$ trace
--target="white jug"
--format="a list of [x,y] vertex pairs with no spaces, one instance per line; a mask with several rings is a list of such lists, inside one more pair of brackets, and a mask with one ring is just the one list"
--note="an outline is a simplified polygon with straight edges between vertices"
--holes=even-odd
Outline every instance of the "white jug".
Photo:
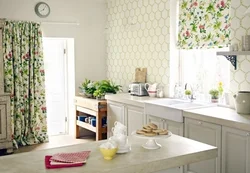
[[148,91],[156,91],[157,89],[158,83],[151,84],[147,83],[145,83],[145,89]]

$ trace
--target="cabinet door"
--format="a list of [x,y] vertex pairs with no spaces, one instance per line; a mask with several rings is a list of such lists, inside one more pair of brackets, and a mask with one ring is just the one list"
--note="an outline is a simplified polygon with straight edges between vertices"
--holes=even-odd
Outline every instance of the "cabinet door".
[[147,115],[147,122],[146,120],[147,124],[149,123],[153,123],[157,125],[159,129],[160,128],[164,128],[164,119],[150,115]]
[[113,102],[108,102],[107,105],[107,122],[108,120],[107,124],[108,132],[107,134],[109,138],[111,136],[113,135],[111,130],[114,125],[114,122],[117,121],[121,122],[122,124],[127,125],[125,122],[125,112],[124,105],[119,103]]
[[164,119],[163,121],[165,122],[164,127],[165,125],[165,128],[172,132],[174,134],[181,136],[183,136],[183,129],[184,123],[181,123],[168,120]]
[[192,119],[186,118],[185,119],[185,137],[204,143],[214,146],[218,147],[218,157],[215,159],[206,160],[201,162],[190,164],[186,166],[185,167],[185,172],[196,173],[220,173],[220,169],[221,151],[221,126],[216,124],[208,123]]
[[223,126],[222,129],[222,173],[250,173],[250,135],[249,137],[250,132],[244,131]]
[[165,170],[154,172],[155,173],[180,173],[180,169],[178,168],[172,168],[170,169]]
[[0,104],[0,141],[2,140],[6,140],[7,136],[7,130],[6,132],[7,124],[7,118],[6,105],[2,104],[1,106]]
[[138,129],[141,129],[143,127],[144,123],[144,109],[140,107],[131,106],[127,106],[127,121],[128,135],[129,135],[134,131]]

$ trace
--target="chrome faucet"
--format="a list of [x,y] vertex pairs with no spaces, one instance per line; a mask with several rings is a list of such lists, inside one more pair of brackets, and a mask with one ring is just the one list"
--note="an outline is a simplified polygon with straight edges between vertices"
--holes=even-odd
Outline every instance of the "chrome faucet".
[[[195,99],[192,86],[190,85],[189,84],[191,93],[190,97],[189,97],[191,102],[193,102],[194,99],[195,101]],[[188,84],[187,82],[185,85],[185,90],[187,90]]]

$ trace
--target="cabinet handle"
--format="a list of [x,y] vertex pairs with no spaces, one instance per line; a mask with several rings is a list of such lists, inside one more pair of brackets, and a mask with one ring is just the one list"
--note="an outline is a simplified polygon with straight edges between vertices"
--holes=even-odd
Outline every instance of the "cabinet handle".
[[199,121],[198,124],[201,125],[203,123]]
[[246,133],[246,136],[250,136],[250,133]]

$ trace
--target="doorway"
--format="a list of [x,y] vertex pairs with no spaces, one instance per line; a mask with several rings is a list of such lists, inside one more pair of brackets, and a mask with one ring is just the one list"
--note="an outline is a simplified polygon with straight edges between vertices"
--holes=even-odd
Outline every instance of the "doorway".
[[47,114],[48,136],[58,135],[62,134],[60,135],[68,134],[68,94],[67,96],[68,90],[68,83],[67,66],[68,62],[67,49],[67,39],[59,38],[43,38],[43,45],[45,76],[46,101],[47,110]]

